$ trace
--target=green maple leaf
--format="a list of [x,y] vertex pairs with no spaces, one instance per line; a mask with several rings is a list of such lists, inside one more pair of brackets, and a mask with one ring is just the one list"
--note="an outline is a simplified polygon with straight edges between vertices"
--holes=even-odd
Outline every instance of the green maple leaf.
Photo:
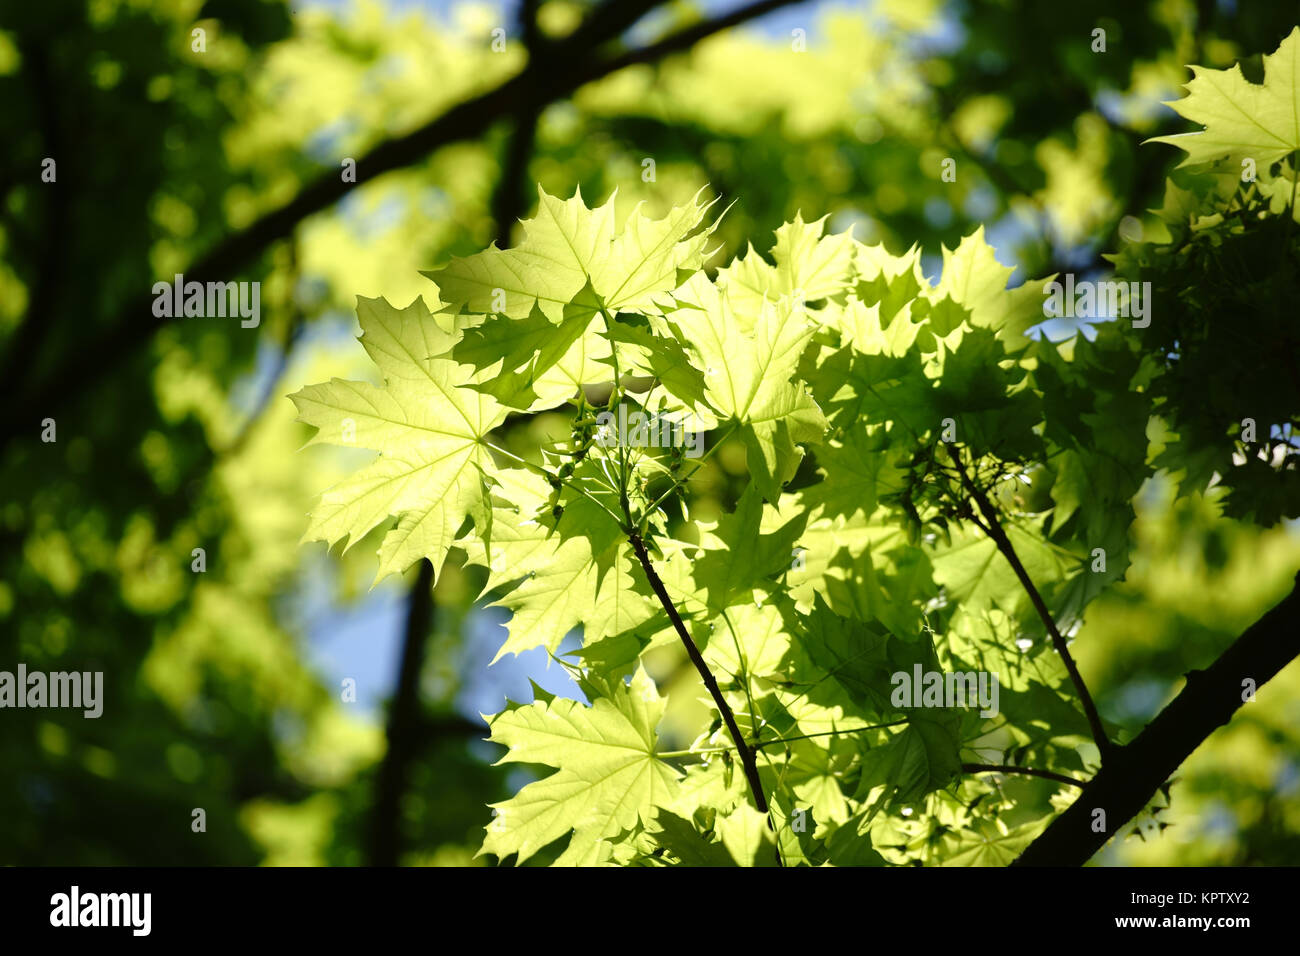
[[858,825],[864,818],[853,818],[837,828],[826,841],[826,849],[829,862],[836,867],[866,867],[885,866],[885,861],[877,851],[873,849],[870,834],[866,832],[858,833]]
[[989,329],[977,328],[963,334],[957,348],[944,351],[938,385],[928,397],[939,415],[953,418],[963,440],[975,455],[993,454],[1005,459],[1029,457],[1041,449],[1041,442],[1032,427],[1042,418],[1041,404],[1033,391],[1023,387],[1026,372],[1017,364],[1010,361],[1002,344]]
[[481,851],[503,857],[516,853],[520,864],[547,845],[571,832],[571,839],[556,865],[582,865],[601,862],[608,853],[608,841],[650,818],[651,808],[671,805],[677,796],[679,772],[657,756],[657,728],[666,703],[642,668],[638,668],[630,683],[589,681],[585,685],[592,699],[591,706],[559,697],[507,710],[489,719],[492,741],[510,748],[498,763],[534,763],[556,768],[556,773],[528,785],[507,801],[493,805],[497,815],[489,825]]
[[859,784],[858,797],[866,797],[875,786],[882,785],[886,788],[876,806],[898,807],[918,801],[935,790],[945,787],[961,772],[959,722],[959,716],[939,711],[932,714],[913,710],[904,729],[892,735],[885,744],[872,751],[870,762]]
[[621,320],[607,331],[606,338],[612,343],[619,343],[631,349],[620,349],[621,368],[627,373],[641,373],[652,377],[684,407],[709,412],[704,375],[697,366],[690,345],[672,335],[658,334],[650,327],[637,325]]
[[904,256],[892,256],[883,245],[867,245],[855,242],[854,265],[858,280],[855,286],[856,297],[863,305],[878,307],[881,328],[890,328],[896,316],[906,311],[905,317],[910,318],[910,305],[929,285],[920,266],[920,248],[914,245]]
[[933,302],[941,307],[941,327],[952,325],[951,306],[944,304],[944,298],[971,313],[966,320],[974,327],[992,330],[1010,353],[1028,347],[1030,340],[1024,334],[1032,326],[1044,321],[1042,283],[1034,280],[1009,291],[1007,284],[1014,269],[1001,264],[984,238],[982,225],[953,250],[943,247],[943,266],[940,283],[930,294]]
[[[472,256],[455,259],[446,268],[422,273],[436,282],[442,299],[454,308],[477,313],[497,313],[515,319],[527,318],[535,306],[552,321],[558,324],[588,282],[611,314],[618,311],[643,312],[657,309],[660,297],[677,286],[678,269],[697,270],[703,263],[706,244],[717,222],[692,236],[711,204],[700,201],[701,190],[688,205],[676,207],[662,220],[650,220],[637,205],[619,234],[615,232],[613,194],[604,205],[588,210],[579,191],[567,201],[552,197],[539,188],[539,206],[536,218],[524,222],[525,236],[518,246],[503,251],[494,245]],[[586,307],[588,318],[598,310],[594,304]]]
[[694,561],[694,576],[698,589],[706,593],[708,606],[714,610],[722,610],[737,596],[751,602],[750,589],[790,568],[794,546],[805,526],[807,514],[794,514],[781,527],[769,532],[761,532],[765,505],[752,483],[743,494],[734,512],[724,515],[714,530],[705,537],[703,553]]
[[527,318],[508,320],[487,315],[481,324],[467,328],[450,353],[452,358],[478,371],[491,370],[474,387],[519,410],[534,411],[555,407],[573,398],[584,384],[605,377],[604,360],[610,355],[610,346],[603,335],[603,320],[592,316],[589,304],[595,301],[588,285],[564,311],[564,317],[557,327],[536,305]]
[[[847,692],[854,702],[875,714],[886,714],[894,709],[889,705],[890,677],[894,669],[888,657],[889,636],[861,622],[835,615],[819,595],[815,599],[812,613],[802,617],[792,629],[796,635],[798,643],[813,665]],[[794,675],[816,687],[816,673]]]
[[1294,28],[1272,55],[1263,55],[1264,83],[1255,85],[1245,79],[1238,64],[1224,71],[1192,65],[1193,79],[1186,85],[1187,97],[1167,104],[1183,116],[1206,127],[1201,131],[1156,137],[1145,141],[1170,144],[1188,152],[1180,166],[1227,160],[1239,165],[1242,159],[1253,159],[1263,174],[1270,165],[1300,148],[1300,27]]
[[658,808],[654,819],[647,831],[655,844],[674,857],[678,865],[692,867],[731,867],[736,865],[726,847],[703,833],[692,821],[663,808]]
[[419,298],[404,310],[395,309],[383,299],[357,299],[363,345],[384,374],[385,386],[340,380],[305,387],[292,396],[301,420],[319,429],[308,443],[351,444],[381,453],[375,461],[322,495],[303,540],[324,540],[331,545],[347,536],[350,547],[390,516],[399,520],[381,542],[378,578],[403,570],[424,556],[439,570],[468,515],[483,515],[489,505],[484,472],[495,467],[482,439],[505,419],[507,411],[491,397],[473,390],[468,370],[447,359],[435,357],[449,349],[456,335],[441,329]]
[[767,867],[776,866],[775,839],[764,814],[746,803],[738,806],[733,811],[717,819],[715,826],[722,843],[735,865],[743,867]]
[[820,504],[822,515],[869,518],[875,510],[881,497],[897,493],[902,490],[906,474],[902,447],[891,444],[889,436],[882,430],[870,434],[866,428],[849,429],[840,440],[827,442],[817,453],[817,462],[826,475],[825,480],[809,488],[802,497],[809,505]]
[[725,620],[720,616],[714,627],[714,635],[704,652],[706,661],[715,673],[729,674],[738,679],[741,674],[756,677],[774,678],[784,676],[788,669],[792,643],[780,608],[771,603],[760,606],[748,602],[729,608]]
[[795,443],[819,443],[826,429],[826,419],[804,385],[793,380],[801,355],[815,331],[800,304],[787,297],[774,304],[764,301],[757,316],[738,313],[725,290],[721,291],[702,274],[695,275],[677,294],[679,306],[670,316],[701,356],[708,401],[723,420],[734,420],[745,443],[751,476],[762,494],[771,502],[779,499],[781,486],[793,476],[803,455]]
[[838,590],[846,567],[851,568],[854,561],[868,551],[887,548],[903,541],[902,531],[896,526],[876,520],[870,523],[860,516],[850,519],[840,516],[831,517],[824,514],[820,507],[810,505],[816,487],[802,490],[797,496],[789,496],[796,507],[808,509],[810,516],[797,545],[798,561],[785,578],[787,586],[799,609],[806,612],[812,609],[816,593],[827,595],[829,590]]
[[[992,607],[999,607],[1014,617],[1032,612],[1029,600],[1009,562],[1002,556],[993,540],[982,533],[962,528],[951,535],[951,545],[937,550],[932,558],[935,581],[944,586],[950,598],[960,601],[963,612],[977,614]],[[1067,567],[1060,552],[1038,533],[1028,530],[1017,523],[1007,523],[1005,531],[1021,562],[1039,589],[1050,596],[1052,589],[1067,575]]]
[[978,819],[969,828],[947,836],[945,849],[948,854],[941,864],[947,866],[1007,866],[1041,833],[1046,824],[1046,820],[1009,828],[998,819]]
[[495,475],[502,493],[512,504],[494,508],[491,552],[475,550],[468,560],[490,567],[484,593],[514,584],[495,604],[513,611],[508,627],[509,636],[493,660],[544,645],[553,653],[569,631],[582,624],[587,644],[609,634],[618,634],[644,622],[655,614],[657,607],[638,586],[631,550],[618,524],[591,500],[570,492],[559,520],[551,516],[550,487],[540,475],[521,469],[499,469]]
[[775,844],[766,816],[747,804],[741,804],[728,812],[715,814],[711,834],[702,833],[697,824],[669,810],[659,808],[649,831],[654,842],[674,857],[679,865],[714,867],[768,867],[776,865]]
[[928,323],[932,331],[941,337],[948,335],[971,317],[970,311],[953,300],[949,294],[945,293],[933,302],[927,314]]
[[[833,325],[840,330],[842,344],[850,345],[863,355],[901,357],[911,352],[922,351],[915,344],[924,327],[909,321],[885,321],[882,317],[882,303],[876,302],[868,306],[855,296],[847,302],[843,309],[833,313]],[[910,316],[912,306],[917,300],[912,299],[906,305]],[[932,346],[924,351],[933,351]]]
[[797,213],[794,221],[777,228],[773,256],[777,265],[768,264],[750,245],[747,255],[730,266],[719,271],[720,282],[728,288],[732,301],[737,307],[756,314],[764,299],[775,301],[785,296],[797,295],[806,302],[824,299],[842,292],[849,286],[854,254],[854,242],[849,234],[822,236],[827,217],[805,224]]

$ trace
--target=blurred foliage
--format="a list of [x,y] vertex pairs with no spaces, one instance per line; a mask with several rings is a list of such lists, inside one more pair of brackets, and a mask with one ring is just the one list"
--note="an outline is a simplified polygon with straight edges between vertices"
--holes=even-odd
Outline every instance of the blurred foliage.
[[[0,791],[0,863],[364,863],[383,734],[312,667],[303,597],[323,587],[343,606],[364,600],[371,580],[378,532],[345,554],[298,546],[311,497],[353,467],[357,456],[309,448],[284,394],[309,381],[369,375],[351,338],[356,294],[405,303],[431,289],[417,274],[488,243],[509,122],[363,185],[258,254],[236,279],[262,281],[263,316],[256,330],[222,319],[175,320],[149,340],[131,340],[129,303],[345,162],[507,78],[528,62],[518,28],[493,7],[459,4],[445,17],[366,2],[342,11],[266,0],[0,1],[0,330],[7,417],[18,431],[0,453],[0,669],[104,671],[106,707],[98,721],[60,710],[0,712],[0,755],[11,783]],[[1016,278],[1104,268],[1127,215],[1156,230],[1168,167],[1136,153],[1143,138],[1188,128],[1159,101],[1175,98],[1189,62],[1224,68],[1239,59],[1250,79],[1294,23],[1288,5],[1170,1],[1063,6],[1015,0],[942,4],[889,0],[858,9],[793,7],[779,13],[780,32],[732,28],[661,61],[624,69],[544,108],[522,180],[561,194],[644,202],[658,216],[706,184],[732,206],[717,234],[724,262],[801,210],[900,253],[916,243],[929,265],[981,224]],[[1140,494],[1127,580],[1092,604],[1075,649],[1106,717],[1138,727],[1170,696],[1186,668],[1205,664],[1280,594],[1300,559],[1293,525],[1258,528],[1202,481],[1222,462],[1206,461],[1204,474],[1154,483]],[[1292,863],[1298,825],[1297,664],[1181,769],[1160,839],[1128,840],[1102,855],[1110,863]],[[472,600],[483,581],[449,568],[437,585],[439,612],[420,707],[434,728],[413,767],[400,818],[409,864],[467,863],[479,845],[490,803],[514,789],[454,711],[475,657]],[[705,519],[733,507],[746,462],[719,453],[698,485],[692,512]],[[96,380],[62,379],[56,443],[38,441],[47,411],[26,399],[73,357],[100,369]],[[590,5],[550,0],[538,12],[543,34],[566,34]],[[696,678],[670,648],[649,661],[661,688]],[[1248,274],[1265,267],[1247,227],[1223,241]],[[687,4],[670,4],[648,23],[649,36],[700,16]],[[675,693],[665,726],[693,727],[697,694]],[[1241,400],[1270,401],[1269,376],[1236,383]],[[511,447],[536,447],[545,419],[519,425]],[[1256,310],[1246,292],[1237,303],[1197,303],[1201,309]],[[57,160],[57,184],[41,182],[44,158]],[[206,809],[207,833],[190,831],[194,807]],[[495,26],[510,32],[504,53],[491,49]],[[1096,27],[1107,30],[1106,53],[1091,51]],[[193,548],[205,549],[206,572],[192,572]],[[806,52],[792,48],[794,27],[808,31]],[[943,159],[956,159],[956,182],[943,182]],[[126,344],[86,354],[100,340]]]

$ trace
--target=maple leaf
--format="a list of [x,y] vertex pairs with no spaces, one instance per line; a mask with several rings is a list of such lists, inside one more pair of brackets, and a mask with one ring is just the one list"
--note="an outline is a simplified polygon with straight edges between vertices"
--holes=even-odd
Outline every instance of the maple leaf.
[[584,303],[591,302],[589,285],[566,310],[558,327],[535,306],[527,318],[506,320],[487,315],[481,324],[465,328],[463,337],[453,346],[451,357],[479,372],[488,372],[473,387],[518,410],[533,411],[556,407],[573,398],[585,383],[605,379],[605,361],[612,349],[604,334],[603,319],[595,318]]
[[497,764],[520,762],[541,764],[558,769],[556,773],[528,785],[510,799],[492,806],[496,812],[480,851],[503,857],[514,853],[521,864],[540,849],[572,831],[572,837],[556,865],[586,865],[601,862],[609,851],[607,842],[647,818],[652,807],[671,806],[677,795],[679,772],[657,756],[657,728],[666,703],[642,668],[638,668],[630,683],[589,680],[585,686],[593,700],[591,706],[558,697],[507,710],[489,719],[492,741],[510,748]]
[[707,595],[707,605],[714,610],[721,610],[737,597],[753,600],[749,590],[789,568],[793,547],[805,527],[806,514],[789,517],[782,527],[766,535],[760,532],[764,510],[773,511],[770,505],[765,505],[752,484],[742,496],[734,512],[722,516],[717,527],[702,534],[703,551],[694,562],[694,576],[698,589]]
[[[422,273],[437,283],[441,298],[454,308],[479,313],[497,313],[515,319],[525,319],[535,307],[557,324],[588,282],[610,314],[620,311],[641,312],[657,308],[659,296],[676,288],[678,269],[696,270],[702,265],[706,243],[717,222],[691,236],[712,204],[701,202],[702,188],[687,206],[675,207],[664,219],[650,220],[637,205],[626,221],[622,233],[614,233],[614,194],[601,206],[589,210],[578,190],[568,201],[552,197],[539,187],[539,207],[535,218],[524,222],[525,237],[517,246],[503,251],[494,245],[476,255],[456,258],[445,268]],[[598,313],[594,302],[584,308],[588,318]]]
[[707,399],[722,420],[735,420],[747,449],[747,458],[752,478],[769,502],[779,499],[781,486],[793,476],[803,455],[795,444],[820,442],[827,424],[820,408],[802,384],[793,380],[801,355],[815,331],[801,305],[786,297],[776,304],[763,302],[757,317],[738,315],[725,289],[721,291],[702,274],[697,274],[676,293],[679,306],[670,316],[694,346],[703,365]]
[[573,495],[566,501],[564,513],[558,521],[550,517],[550,486],[538,475],[522,469],[498,469],[496,477],[511,505],[494,507],[491,551],[473,552],[471,562],[489,565],[490,572],[483,593],[514,584],[495,604],[513,611],[508,627],[509,636],[493,660],[543,645],[554,652],[570,630],[582,624],[587,644],[626,630],[649,619],[657,609],[644,594],[635,590],[631,549],[619,525],[588,498]]
[[1264,83],[1255,85],[1246,80],[1238,64],[1224,71],[1192,65],[1193,79],[1186,85],[1187,97],[1166,103],[1181,115],[1206,127],[1201,131],[1161,136],[1144,141],[1170,144],[1188,152],[1179,166],[1227,160],[1239,165],[1242,159],[1253,159],[1261,171],[1300,148],[1300,27],[1294,28],[1272,55],[1263,55]]
[[854,244],[849,234],[822,236],[827,216],[806,224],[797,213],[794,221],[783,225],[776,230],[776,243],[772,251],[776,266],[771,265],[750,246],[747,255],[719,272],[719,282],[726,285],[736,307],[756,315],[764,300],[776,301],[782,297],[795,295],[807,302],[824,299],[842,292],[848,287],[854,255]]
[[883,785],[885,789],[876,805],[896,807],[916,802],[929,793],[947,785],[961,772],[960,739],[957,728],[960,720],[956,715],[942,711],[935,712],[913,711],[906,726],[874,751],[870,762],[859,783],[858,798],[865,798],[874,787]]
[[331,545],[348,536],[349,548],[390,516],[399,519],[381,543],[376,581],[426,556],[439,571],[466,518],[490,506],[483,470],[495,467],[482,439],[504,420],[508,411],[491,397],[470,388],[470,372],[452,361],[435,357],[449,348],[456,335],[439,327],[420,298],[401,311],[382,299],[358,298],[358,315],[362,330],[361,342],[385,376],[385,386],[337,379],[305,387],[290,397],[298,409],[300,420],[319,429],[308,443],[352,445],[381,453],[372,463],[325,492],[313,512],[304,540],[322,540]]
[[[998,261],[992,248],[985,240],[982,225],[976,231],[962,240],[954,251],[943,247],[943,266],[940,283],[930,295],[936,306],[944,305],[945,298],[970,312],[968,321],[973,327],[992,329],[1009,352],[1019,351],[1031,342],[1024,334],[1030,327],[1044,320],[1041,282],[1028,282],[1014,289],[1008,289],[1007,283],[1014,270]],[[940,311],[942,327],[953,327],[949,306]]]

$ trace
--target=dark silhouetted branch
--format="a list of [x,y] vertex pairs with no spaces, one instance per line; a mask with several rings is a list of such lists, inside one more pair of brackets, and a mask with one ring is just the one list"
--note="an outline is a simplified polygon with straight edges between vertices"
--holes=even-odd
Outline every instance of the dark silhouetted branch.
[[633,528],[628,534],[629,540],[652,588],[672,623],[689,656],[725,722],[740,760],[757,807],[764,814],[768,814],[768,806],[758,771],[754,749],[748,746],[731,710],[704,658],[685,627],[684,623],[665,587],[654,568],[646,547],[639,533]]
[[[1095,777],[1085,786],[1076,801],[1049,825],[1012,864],[1019,866],[1078,866],[1085,863],[1116,833],[1139,813],[1188,757],[1219,727],[1227,724],[1243,702],[1243,681],[1251,679],[1259,689],[1300,654],[1300,591],[1293,587],[1291,593],[1242,634],[1207,670],[1188,672],[1185,688],[1134,740],[1115,749]],[[1104,810],[1104,821],[1095,813]]]
[[399,675],[387,722],[387,749],[377,777],[372,819],[369,861],[371,866],[397,866],[401,855],[401,805],[411,762],[419,749],[422,725],[419,696],[419,679],[423,667],[428,636],[434,624],[434,566],[425,558],[420,561],[415,583],[411,590],[405,626]]

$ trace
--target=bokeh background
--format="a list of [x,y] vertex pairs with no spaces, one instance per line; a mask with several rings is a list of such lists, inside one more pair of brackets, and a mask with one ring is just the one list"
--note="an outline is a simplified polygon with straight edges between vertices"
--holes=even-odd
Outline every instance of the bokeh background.
[[[1233,0],[766,2],[291,2],[279,0],[0,0],[0,542],[0,669],[103,670],[107,697],[99,720],[60,710],[0,712],[0,864],[492,864],[476,854],[489,808],[528,778],[494,761],[481,716],[540,687],[574,696],[577,687],[540,651],[488,665],[504,637],[502,612],[453,558],[435,585],[420,568],[372,586],[380,529],[344,554],[298,543],[314,496],[359,463],[343,449],[309,448],[286,394],[327,377],[375,378],[356,337],[355,296],[383,296],[400,307],[433,289],[417,272],[514,236],[535,203],[536,187],[665,212],[704,185],[732,206],[719,231],[721,264],[751,243],[765,252],[775,228],[798,212],[899,252],[919,243],[931,275],[960,238],[981,227],[1017,282],[1060,270],[1090,277],[1158,199],[1178,151],[1140,142],[1187,126],[1160,102],[1176,98],[1191,62],[1222,68],[1241,58],[1249,76],[1294,24],[1294,5]],[[1187,669],[1205,665],[1285,591],[1300,562],[1300,527],[1259,528],[1222,518],[1214,494],[1181,498],[1160,474],[1142,489],[1128,581],[1093,604],[1074,651],[1106,717],[1136,730],[1162,707]],[[1274,864],[1300,861],[1300,666],[1292,664],[1182,767],[1167,811],[1097,857],[1108,864]],[[262,321],[153,318],[150,288],[180,271],[190,278],[261,282]],[[673,699],[665,734],[690,726],[695,676],[670,649],[647,664]],[[729,508],[745,463],[717,455],[695,490],[697,515]],[[546,418],[520,422],[510,441],[524,449],[547,430]],[[1052,321],[1039,334],[1089,334],[1087,323]],[[56,159],[57,182],[41,182],[43,159]],[[56,420],[57,442],[39,441],[45,418]],[[356,160],[359,182],[343,183],[344,161]],[[946,158],[956,160],[956,182],[940,179]],[[206,831],[192,830],[193,809],[205,809]]]

